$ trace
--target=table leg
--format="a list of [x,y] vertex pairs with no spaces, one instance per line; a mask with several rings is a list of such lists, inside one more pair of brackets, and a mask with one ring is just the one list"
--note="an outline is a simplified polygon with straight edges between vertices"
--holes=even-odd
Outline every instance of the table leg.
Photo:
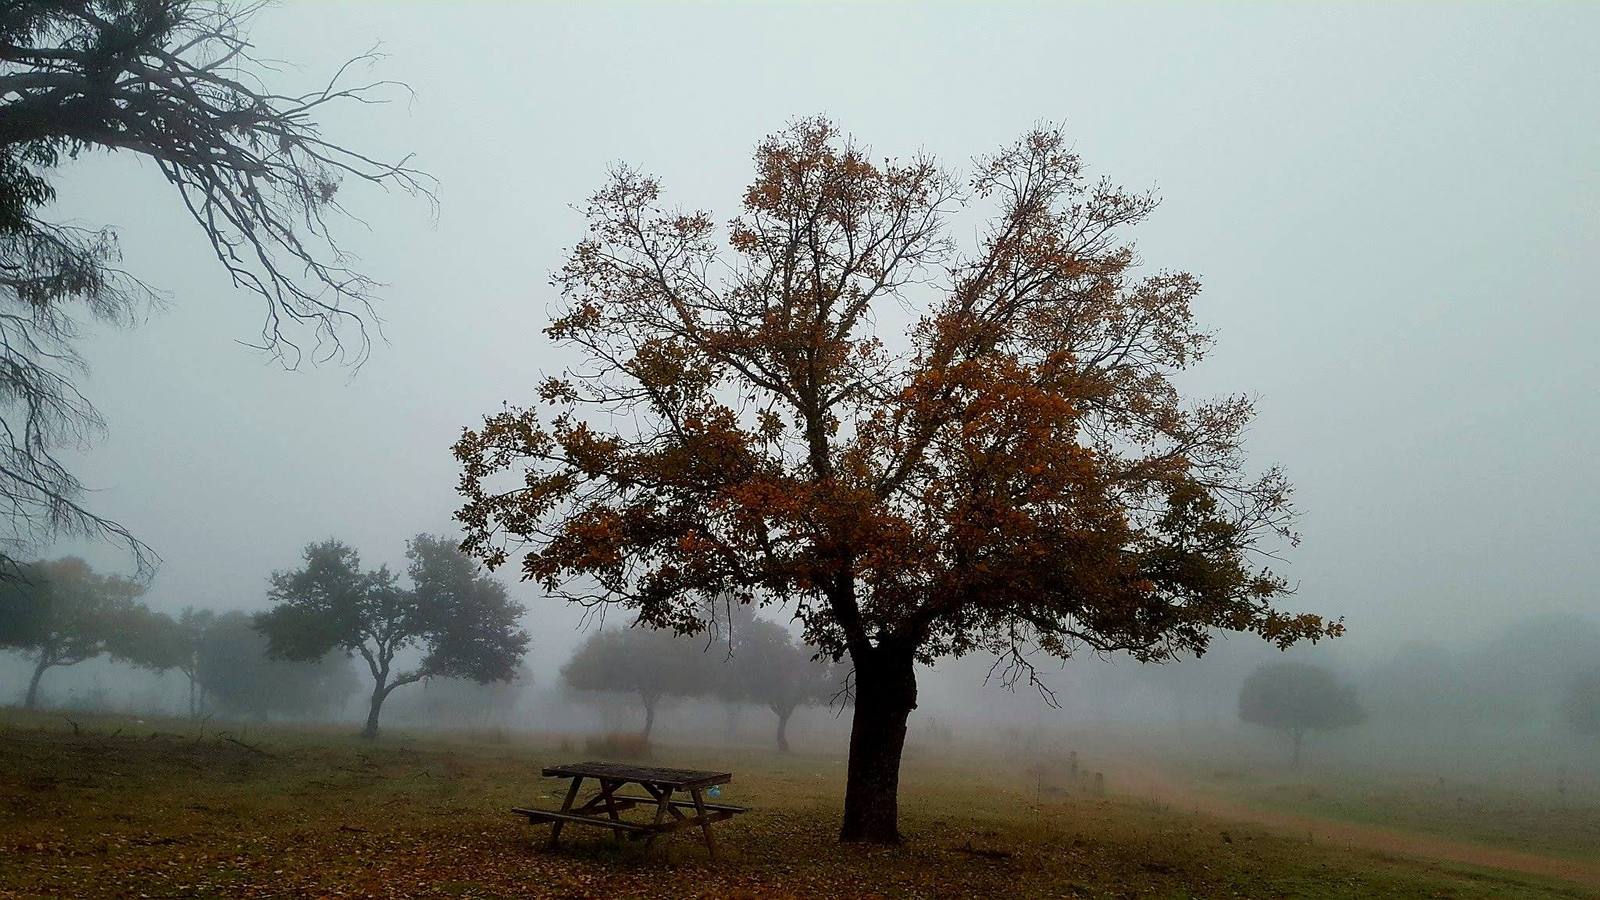
[[[566,813],[570,812],[583,780],[583,776],[575,776],[572,781],[560,812]],[[555,850],[558,846],[559,838],[564,822],[558,820],[553,823],[548,847]]]
[[672,788],[668,787],[658,789],[646,784],[645,789],[658,799],[658,807],[653,823],[654,830],[646,837],[645,848],[646,852],[660,833],[660,829],[671,807]]
[[[601,779],[601,795],[609,818],[613,821],[620,821],[620,816],[616,808],[615,801],[613,795],[615,790],[621,786],[623,782],[606,779]],[[620,829],[613,829],[614,841],[620,843],[622,839],[622,833]]]
[[708,818],[704,805],[700,788],[695,787],[689,789],[694,802],[709,854],[712,860],[716,860],[716,847],[711,829],[711,823]]

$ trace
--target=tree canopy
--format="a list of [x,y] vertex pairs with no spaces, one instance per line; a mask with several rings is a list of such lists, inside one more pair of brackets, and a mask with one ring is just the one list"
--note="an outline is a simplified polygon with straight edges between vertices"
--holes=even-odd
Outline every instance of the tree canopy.
[[1293,762],[1298,765],[1304,734],[1308,731],[1322,731],[1350,727],[1364,722],[1365,714],[1352,687],[1340,683],[1330,670],[1311,664],[1288,661],[1264,664],[1249,675],[1241,687],[1239,698],[1239,714],[1242,721],[1286,732],[1293,740]]
[[80,503],[82,486],[57,454],[61,448],[81,445],[104,424],[77,384],[86,367],[75,346],[83,317],[126,323],[160,293],[120,267],[119,237],[113,228],[60,223],[47,217],[65,163],[86,152],[132,153],[149,160],[172,187],[233,283],[265,301],[260,345],[293,366],[302,356],[297,324],[309,329],[314,351],[327,358],[343,352],[353,328],[356,361],[366,354],[376,284],[339,245],[333,225],[347,217],[341,185],[350,180],[427,194],[427,179],[404,161],[384,162],[325,138],[320,118],[339,107],[378,102],[397,84],[352,82],[348,74],[373,56],[354,58],[317,89],[285,95],[269,86],[284,74],[252,46],[248,30],[264,3],[235,4],[221,0],[31,0],[0,4],[0,261],[0,386],[5,392],[5,440],[0,443],[0,497],[10,524],[4,561],[35,540],[65,531],[126,541],[142,566],[151,559],[148,548],[123,528]]
[[190,717],[199,717],[204,703],[205,684],[201,677],[200,661],[203,647],[218,617],[211,610],[186,607],[175,621],[172,634],[178,660],[175,667],[179,669],[187,679],[189,688],[188,704]]
[[27,708],[35,706],[41,679],[49,668],[74,665],[107,653],[120,660],[158,668],[166,667],[167,654],[164,645],[144,639],[156,630],[151,625],[153,614],[136,601],[145,592],[142,583],[122,576],[96,573],[83,559],[71,557],[20,565],[16,577],[0,581],[0,647],[19,650],[32,656],[35,668],[23,699]]
[[360,685],[347,654],[331,650],[307,662],[270,658],[268,639],[255,629],[253,619],[248,613],[230,612],[215,616],[200,633],[194,653],[195,678],[207,698],[229,713],[264,718],[276,715],[299,716],[322,715],[341,708]]
[[983,650],[1009,656],[1011,678],[1032,678],[1029,652],[1125,651],[1147,661],[1205,651],[1215,628],[1252,632],[1281,645],[1340,633],[1341,624],[1275,607],[1288,587],[1264,562],[1293,533],[1289,483],[1278,469],[1249,473],[1241,444],[1253,407],[1243,395],[1196,401],[1181,396],[1174,376],[1201,358],[1211,341],[1191,315],[1200,282],[1184,272],[1144,270],[1125,233],[1155,210],[1155,197],[1090,178],[1063,131],[1043,126],[977,162],[966,184],[929,157],[880,161],[825,120],[800,121],[760,143],[740,213],[721,226],[711,213],[665,207],[657,179],[621,166],[583,208],[590,227],[554,278],[563,302],[546,335],[582,355],[583,364],[546,380],[531,407],[510,406],[464,432],[457,445],[467,549],[497,567],[519,554],[522,574],[569,601],[627,605],[644,624],[696,632],[711,599],[787,603],[804,627],[804,640],[854,664],[856,703],[843,838],[896,842],[896,789],[907,714],[917,705],[913,662]]
[[563,684],[576,691],[630,693],[638,696],[646,714],[642,734],[647,739],[652,732],[659,703],[663,698],[701,696],[712,689],[716,659],[703,643],[644,628],[611,628],[593,632],[577,649],[560,670]]
[[769,709],[779,719],[776,739],[779,750],[788,752],[787,725],[794,711],[800,707],[822,704],[843,696],[846,690],[845,671],[830,664],[816,648],[796,644],[787,629],[777,623],[754,617],[750,622],[734,631],[730,658],[719,672],[718,693],[728,699],[752,702]]
[[[421,533],[407,544],[409,590],[386,567],[364,571],[356,550],[334,539],[310,544],[305,550],[303,568],[272,574],[269,596],[275,607],[257,617],[257,627],[268,636],[273,657],[312,661],[335,649],[359,655],[367,665],[374,683],[365,735],[376,736],[382,703],[396,688],[433,676],[469,678],[480,683],[513,678],[530,637],[516,626],[524,608],[510,599],[504,586],[482,572],[480,566],[444,539]],[[396,657],[411,649],[420,652],[420,661],[411,669],[395,670]]]

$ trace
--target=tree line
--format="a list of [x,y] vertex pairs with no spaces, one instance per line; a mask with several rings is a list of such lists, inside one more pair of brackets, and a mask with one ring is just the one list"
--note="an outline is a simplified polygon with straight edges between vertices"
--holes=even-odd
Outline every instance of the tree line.
[[197,718],[212,703],[231,713],[323,712],[341,706],[360,684],[350,659],[362,659],[372,680],[363,736],[376,737],[383,703],[396,689],[428,678],[459,679],[483,683],[512,680],[530,639],[518,624],[524,608],[510,599],[505,587],[444,538],[421,533],[407,543],[405,580],[384,566],[365,570],[355,549],[335,539],[308,544],[300,568],[273,573],[269,580],[269,609],[255,614],[187,608],[175,616],[152,610],[140,601],[146,586],[133,578],[97,573],[80,558],[22,563],[16,577],[0,583],[0,648],[22,651],[34,664],[22,705],[35,708],[46,672],[102,656],[158,672],[177,670],[188,680],[188,712]]
[[847,670],[827,659],[818,648],[795,641],[788,630],[776,622],[756,617],[750,606],[726,603],[727,620],[719,621],[710,640],[686,638],[651,629],[600,629],[584,641],[561,670],[562,682],[577,692],[630,694],[637,697],[644,714],[642,736],[648,739],[654,727],[658,706],[666,698],[707,698],[731,704],[751,703],[769,709],[777,718],[775,738],[778,750],[788,752],[787,726],[796,709],[845,699]]
[[1375,718],[1380,725],[1462,739],[1476,729],[1507,733],[1520,728],[1551,729],[1585,737],[1600,737],[1600,626],[1576,617],[1545,616],[1518,623],[1489,638],[1454,653],[1437,644],[1413,641],[1353,680],[1342,679],[1326,667],[1299,661],[1262,663],[1243,680],[1237,701],[1240,720],[1279,731],[1290,741],[1292,763],[1298,766],[1305,737],[1311,733],[1350,728]]
[[[144,605],[145,583],[121,575],[96,573],[85,561],[72,557],[24,564],[17,578],[0,583],[0,647],[27,654],[34,667],[22,697],[24,707],[35,708],[47,672],[101,657],[160,673],[176,670],[187,682],[187,713],[195,719],[214,711],[243,716],[324,715],[343,707],[362,684],[357,670],[364,664],[370,689],[363,735],[376,736],[384,703],[397,689],[428,679],[451,684],[506,684],[517,676],[530,639],[517,623],[524,611],[502,585],[445,538],[421,533],[408,542],[404,576],[383,566],[368,570],[353,547],[334,539],[307,544],[299,567],[271,574],[265,611],[253,613],[187,607],[174,616]],[[685,639],[646,628],[599,629],[577,648],[562,670],[563,683],[578,693],[624,693],[637,695],[645,713],[644,737],[653,730],[658,706],[666,698],[704,698],[763,706],[776,716],[776,745],[788,750],[787,723],[797,709],[844,697],[846,673],[777,623],[756,617],[748,605],[730,604],[713,641]]]
[[149,609],[140,600],[146,589],[142,583],[122,576],[96,573],[84,560],[70,557],[21,564],[16,577],[0,585],[0,647],[24,653],[33,665],[22,698],[24,708],[36,708],[47,672],[102,657],[157,672],[178,671],[187,681],[187,713],[196,718],[209,709],[262,717],[277,713],[313,713],[339,706],[355,684],[352,672],[337,654],[299,663],[270,658],[266,637],[258,632],[251,614],[188,607],[175,616]]

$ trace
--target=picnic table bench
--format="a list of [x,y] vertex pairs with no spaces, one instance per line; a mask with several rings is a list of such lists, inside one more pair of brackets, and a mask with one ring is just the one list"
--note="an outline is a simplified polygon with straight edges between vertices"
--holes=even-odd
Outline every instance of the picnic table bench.
[[[568,823],[590,825],[612,829],[617,838],[643,839],[647,849],[659,835],[685,827],[700,826],[709,854],[715,859],[716,848],[710,825],[749,810],[745,807],[707,802],[702,794],[706,789],[731,782],[732,773],[641,766],[593,761],[543,768],[542,776],[571,779],[560,811],[515,807],[512,812],[526,817],[529,823],[548,822],[552,826],[548,846],[556,849],[563,826]],[[620,814],[639,806],[655,808],[654,820],[648,823],[623,820]],[[585,779],[593,779],[599,783],[599,793],[574,809],[574,803]],[[628,784],[638,785],[649,797],[617,793]],[[687,792],[689,799],[673,799],[674,792]]]

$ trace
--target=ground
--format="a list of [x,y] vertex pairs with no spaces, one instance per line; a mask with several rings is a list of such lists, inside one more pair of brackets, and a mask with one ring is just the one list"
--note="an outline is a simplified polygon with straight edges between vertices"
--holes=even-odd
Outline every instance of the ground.
[[[730,768],[736,775],[721,799],[756,811],[716,827],[724,858],[713,863],[687,830],[663,839],[649,855],[586,829],[569,828],[570,846],[554,854],[541,849],[545,827],[531,829],[506,811],[511,805],[559,805],[559,783],[538,778],[539,767],[585,756],[560,736],[480,734],[436,735],[391,734],[367,743],[338,730],[203,725],[145,718],[30,715],[0,713],[0,894],[11,896],[462,896],[545,896],[890,897],[1021,896],[1082,897],[1600,897],[1600,859],[1576,842],[1548,856],[1486,842],[1467,845],[1471,833],[1414,832],[1445,847],[1511,851],[1577,868],[1493,867],[1438,854],[1374,849],[1363,824],[1295,801],[1274,809],[1271,785],[1254,783],[1224,804],[1202,784],[1154,801],[1142,781],[1133,795],[1119,794],[1116,773],[1104,798],[1054,768],[1045,778],[1012,755],[955,751],[914,753],[903,776],[902,817],[907,844],[895,849],[839,846],[836,841],[843,780],[843,762],[827,756],[684,747],[659,748],[654,761],[667,765]],[[1355,829],[1356,839],[1324,839],[1302,821]]]

